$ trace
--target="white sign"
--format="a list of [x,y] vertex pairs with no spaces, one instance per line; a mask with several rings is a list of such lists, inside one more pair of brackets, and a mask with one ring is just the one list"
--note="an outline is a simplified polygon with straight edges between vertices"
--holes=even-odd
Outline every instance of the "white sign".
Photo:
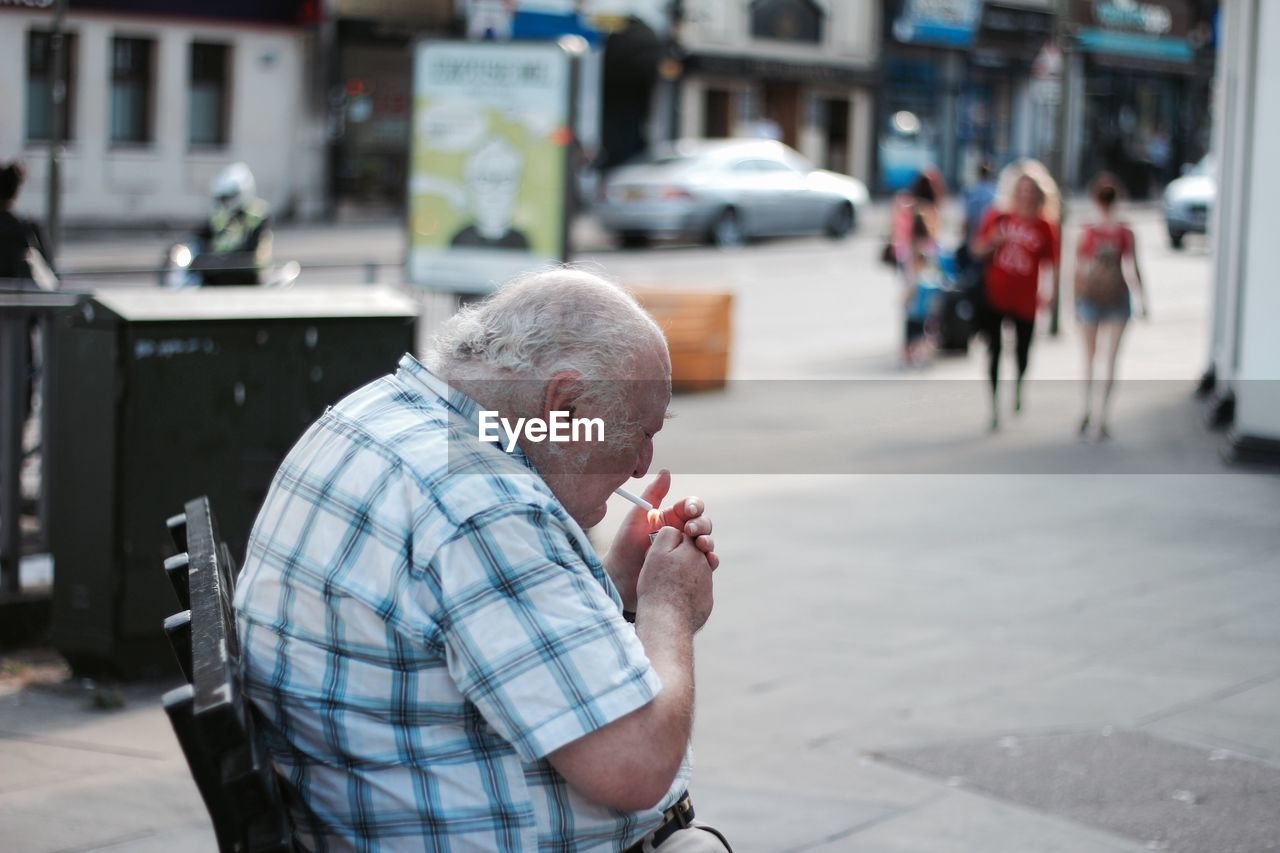
[[566,260],[565,228],[568,150],[573,137],[570,125],[570,56],[556,45],[541,43],[473,43],[436,41],[417,46],[408,201],[409,233],[407,276],[415,285],[454,292],[484,293],[517,274]]

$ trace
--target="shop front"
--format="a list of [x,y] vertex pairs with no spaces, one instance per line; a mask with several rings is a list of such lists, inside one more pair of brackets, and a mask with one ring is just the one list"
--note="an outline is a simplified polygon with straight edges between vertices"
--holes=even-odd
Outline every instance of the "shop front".
[[[984,4],[978,0],[885,0],[884,78],[879,105],[876,140],[876,187],[883,192],[905,188],[920,171],[928,167],[938,168],[949,185],[959,183],[960,142],[955,131],[960,124],[968,52],[974,47]],[[985,127],[990,105],[969,103],[969,113]],[[984,94],[972,89],[966,95],[970,98]]]
[[682,134],[710,138],[745,136],[774,138],[798,150],[819,167],[864,177],[875,73],[869,69],[831,63],[804,63],[756,56],[692,54],[686,58]]
[[1134,198],[1154,197],[1185,165],[1196,162],[1207,152],[1210,114],[1202,106],[1209,101],[1213,62],[1209,20],[1190,0],[1077,0],[1072,8],[1076,47],[1082,60],[1077,67],[1083,78],[1080,131],[1089,144],[1079,146],[1077,176],[1082,183],[1103,169],[1117,175]]
[[453,4],[439,0],[416,2],[409,0],[334,0],[325,26],[326,68],[321,72],[327,79],[330,204],[339,217],[382,216],[403,210],[407,175],[412,69],[412,43],[417,37],[448,36],[455,24]]
[[886,0],[884,80],[879,107],[877,150],[877,183],[881,192],[904,188],[922,168],[932,166],[940,171],[948,185],[958,189],[973,180],[978,164],[986,159],[998,166],[1023,156],[1047,160],[1053,144],[1055,103],[1038,95],[1032,84],[1034,61],[1053,38],[1052,4],[1030,0],[968,1],[964,0]]

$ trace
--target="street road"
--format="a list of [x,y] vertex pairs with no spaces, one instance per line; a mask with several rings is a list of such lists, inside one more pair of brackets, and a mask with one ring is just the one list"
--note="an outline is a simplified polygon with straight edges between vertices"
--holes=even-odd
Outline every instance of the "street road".
[[[581,250],[574,258],[625,285],[731,291],[735,298],[732,376],[740,379],[885,377],[899,375],[898,356],[901,338],[901,302],[894,276],[878,259],[887,225],[887,208],[882,203],[870,209],[854,236],[837,243],[821,237],[767,241],[728,251],[697,245],[665,245],[641,250],[620,250],[588,220],[574,230]],[[1170,250],[1158,209],[1149,205],[1129,211],[1138,237],[1139,255],[1152,291],[1154,335],[1135,323],[1126,343],[1124,375],[1129,378],[1160,379],[1197,377],[1206,362],[1209,261],[1207,242],[1192,236],[1185,251]],[[403,280],[397,264],[404,254],[404,232],[397,223],[285,227],[276,232],[275,255],[278,260],[298,260],[304,268],[298,287],[365,282],[372,261],[379,281],[397,284]],[[182,234],[150,232],[67,240],[60,266],[70,269],[150,268],[159,261],[164,246]],[[1070,305],[1065,305],[1061,340],[1039,340],[1031,374],[1036,378],[1073,378],[1079,374]],[[949,359],[923,374],[928,377],[981,375],[981,368]],[[1070,257],[1078,224],[1092,214],[1086,201],[1072,205],[1065,254]],[[105,287],[153,286],[150,276],[103,276],[92,283]],[[427,299],[426,327],[447,315],[447,308],[440,300]],[[947,235],[959,234],[958,210],[953,205],[943,218]]]

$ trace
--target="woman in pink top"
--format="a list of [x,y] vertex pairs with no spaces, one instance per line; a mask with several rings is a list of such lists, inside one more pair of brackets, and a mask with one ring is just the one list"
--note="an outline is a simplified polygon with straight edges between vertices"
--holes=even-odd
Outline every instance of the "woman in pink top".
[[1099,221],[1085,227],[1078,243],[1074,281],[1077,318],[1081,326],[1085,363],[1085,406],[1079,429],[1081,436],[1087,435],[1092,422],[1092,381],[1100,329],[1105,332],[1106,377],[1097,425],[1099,439],[1109,438],[1107,420],[1115,381],[1118,352],[1124,331],[1131,314],[1130,290],[1138,295],[1143,318],[1150,316],[1136,256],[1134,234],[1127,224],[1116,218],[1115,208],[1120,188],[1115,178],[1104,173],[1091,182],[1090,193],[1099,214]]

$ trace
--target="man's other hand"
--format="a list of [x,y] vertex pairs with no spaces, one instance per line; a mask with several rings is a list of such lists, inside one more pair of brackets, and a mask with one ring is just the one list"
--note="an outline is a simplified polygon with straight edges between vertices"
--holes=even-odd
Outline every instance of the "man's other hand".
[[657,534],[643,565],[637,585],[637,619],[648,618],[658,611],[661,620],[675,616],[679,621],[680,626],[692,633],[700,629],[708,619],[713,606],[712,571],[707,554],[696,547],[692,538],[671,527],[664,527]]

